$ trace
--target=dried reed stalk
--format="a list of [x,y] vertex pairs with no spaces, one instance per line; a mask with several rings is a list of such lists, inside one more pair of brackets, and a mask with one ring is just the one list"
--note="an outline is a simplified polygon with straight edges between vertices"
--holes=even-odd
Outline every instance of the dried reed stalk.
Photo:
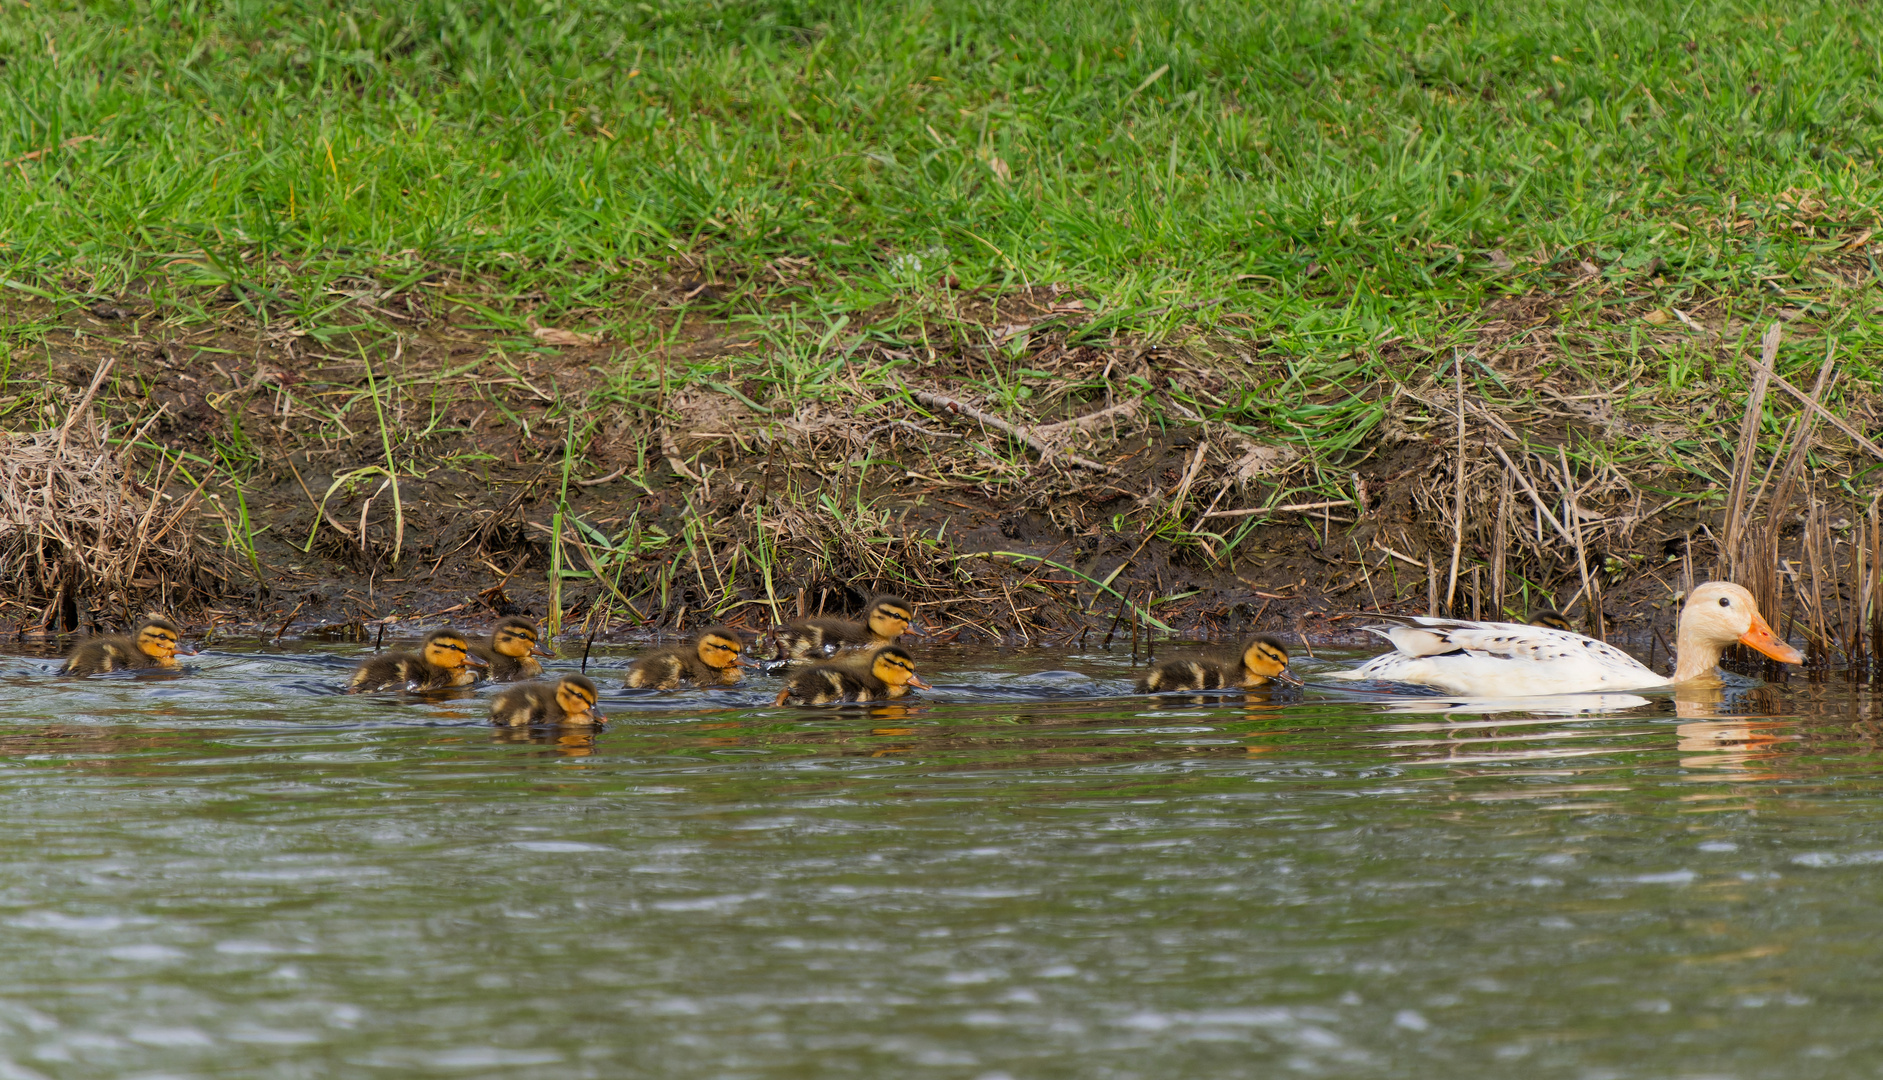
[[1879,520],[1878,504],[1874,501],[1866,513],[1868,540],[1868,579],[1864,591],[1869,637],[1871,643],[1872,671],[1883,661],[1883,521]]
[[1605,639],[1605,628],[1599,595],[1589,572],[1587,550],[1582,531],[1580,510],[1576,503],[1576,487],[1567,459],[1566,450],[1560,443],[1557,447],[1564,495],[1563,514],[1573,541],[1576,559],[1581,578],[1587,629],[1591,637]]
[[1455,615],[1455,596],[1464,537],[1465,499],[1465,406],[1462,371],[1462,351],[1454,350],[1454,379],[1456,399],[1456,453],[1454,483],[1454,517],[1453,524],[1454,538],[1445,598],[1445,609],[1448,615]]
[[1507,470],[1502,476],[1498,506],[1493,528],[1490,598],[1490,608],[1495,619],[1501,621],[1504,617],[1509,539],[1510,506],[1512,498],[1512,483],[1510,474]]
[[1739,580],[1741,566],[1735,562],[1741,550],[1741,535],[1747,523],[1747,499],[1767,389],[1782,336],[1782,325],[1775,321],[1768,328],[1761,341],[1761,363],[1755,372],[1742,420],[1731,485],[1729,491],[1728,514],[1721,556],[1728,561],[1722,576],[1729,580]]

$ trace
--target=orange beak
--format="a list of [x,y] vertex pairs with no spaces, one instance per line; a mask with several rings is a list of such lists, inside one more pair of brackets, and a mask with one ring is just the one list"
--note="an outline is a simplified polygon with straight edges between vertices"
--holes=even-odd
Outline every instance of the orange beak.
[[546,658],[554,658],[556,654],[543,648],[541,645],[532,645],[530,655]]
[[908,685],[920,689],[928,690],[933,688],[931,685],[912,675],[908,681]]
[[475,667],[485,667],[489,665],[487,661],[473,653],[465,652],[464,659],[465,664]]
[[735,656],[728,666],[737,667],[747,667],[752,666],[751,662],[739,656]]
[[1757,651],[1772,659],[1783,663],[1798,664],[1803,662],[1803,655],[1776,635],[1773,630],[1758,614],[1754,613],[1750,628],[1738,639],[1740,643]]

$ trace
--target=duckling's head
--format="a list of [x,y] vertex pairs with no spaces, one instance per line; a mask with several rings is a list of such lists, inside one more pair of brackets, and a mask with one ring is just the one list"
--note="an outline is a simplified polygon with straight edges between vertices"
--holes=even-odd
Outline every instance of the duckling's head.
[[160,616],[150,615],[141,620],[134,629],[133,636],[136,645],[141,651],[162,663],[168,663],[180,652],[188,652],[180,646],[180,629],[173,621]]
[[483,666],[487,663],[469,652],[469,643],[465,636],[454,630],[446,628],[431,632],[422,640],[421,653],[426,661],[434,666],[449,670],[457,670],[468,664]]
[[1761,616],[1751,593],[1739,585],[1722,582],[1709,582],[1695,588],[1682,611],[1677,630],[1677,648],[1684,652],[1690,645],[1704,645],[1715,650],[1736,643],[1745,645],[1777,661],[1794,664],[1803,663],[1804,656],[1777,635]]
[[697,636],[695,645],[699,659],[709,667],[718,670],[746,665],[739,655],[744,646],[743,636],[726,627],[714,627],[703,631]]
[[914,619],[914,606],[899,597],[886,595],[874,598],[866,608],[865,621],[873,635],[885,640],[893,640],[908,631]]
[[493,633],[492,647],[497,653],[514,658],[520,658],[531,655],[551,658],[554,654],[540,647],[537,628],[530,619],[511,615],[499,621]]
[[1299,686],[1300,680],[1288,670],[1289,658],[1286,649],[1278,639],[1267,635],[1258,635],[1249,641],[1244,650],[1242,661],[1248,671],[1261,677]]
[[1575,626],[1566,615],[1554,609],[1546,608],[1532,612],[1528,620],[1530,625],[1575,633]]
[[607,718],[594,709],[598,696],[596,685],[584,676],[576,674],[568,674],[560,677],[555,689],[556,699],[564,714],[566,720],[578,722],[585,720],[596,723],[604,722]]
[[917,676],[914,661],[910,653],[897,645],[879,649],[873,657],[871,670],[875,677],[890,686],[907,686],[919,689],[931,689],[930,685],[925,683]]

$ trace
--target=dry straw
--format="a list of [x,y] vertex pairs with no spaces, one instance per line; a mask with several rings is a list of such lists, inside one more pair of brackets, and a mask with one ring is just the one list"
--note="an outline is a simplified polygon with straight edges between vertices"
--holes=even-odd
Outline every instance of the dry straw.
[[[40,611],[31,629],[76,630],[80,621],[80,600],[88,609],[128,621],[143,607],[179,602],[213,576],[218,554],[204,550],[185,521],[196,502],[194,493],[174,502],[162,492],[168,475],[148,490],[134,480],[127,460],[109,444],[90,407],[112,364],[106,360],[58,429],[27,433],[0,433],[0,590]],[[138,443],[142,430],[126,443]]]

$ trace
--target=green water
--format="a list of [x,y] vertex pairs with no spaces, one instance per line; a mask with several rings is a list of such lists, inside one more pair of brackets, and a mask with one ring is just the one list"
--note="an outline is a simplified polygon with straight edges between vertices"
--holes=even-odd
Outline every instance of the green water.
[[1162,706],[1118,696],[1131,672],[1121,654],[927,652],[928,700],[868,711],[778,710],[763,704],[776,682],[704,695],[614,691],[622,655],[602,657],[606,731],[510,741],[483,725],[484,696],[433,704],[335,694],[355,650],[282,650],[203,654],[183,677],[59,679],[43,657],[0,657],[0,790],[10,827],[0,888],[0,1077],[751,1077],[1120,1078],[1227,1077],[1843,1077],[1879,1072],[1883,832],[1876,708],[1868,693],[1805,683],[1593,714],[1416,712],[1323,687],[1272,700]]

